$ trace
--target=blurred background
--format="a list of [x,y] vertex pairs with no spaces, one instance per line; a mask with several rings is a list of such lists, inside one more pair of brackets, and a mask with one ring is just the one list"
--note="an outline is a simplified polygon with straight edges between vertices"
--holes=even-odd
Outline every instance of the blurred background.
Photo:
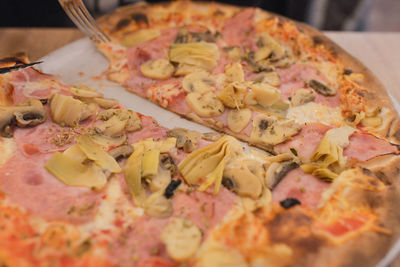
[[[237,5],[256,6],[288,17],[294,19],[305,22],[321,30],[342,31],[400,31],[400,0],[245,0],[230,0],[232,1],[223,0],[219,2],[229,3]],[[73,27],[72,23],[60,7],[57,0],[42,0],[38,1],[28,0],[0,0],[0,9],[2,13],[0,17],[0,27]],[[92,14],[96,17],[100,16],[113,10],[117,7],[136,2],[135,0],[83,0]],[[160,2],[150,0],[147,2]]]

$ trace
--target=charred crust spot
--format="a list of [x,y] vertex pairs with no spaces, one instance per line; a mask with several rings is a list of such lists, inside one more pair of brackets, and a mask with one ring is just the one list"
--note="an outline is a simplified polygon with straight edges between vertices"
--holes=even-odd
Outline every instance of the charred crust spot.
[[345,69],[343,73],[345,75],[349,75],[353,73],[354,72],[350,69]]
[[41,114],[31,113],[25,113],[27,114],[23,114],[22,118],[27,121],[30,120],[34,120],[39,119],[39,120],[43,119],[43,116],[39,115]]
[[220,9],[216,10],[213,14],[213,16],[222,16],[226,14],[221,10]]
[[133,13],[132,15],[131,13],[131,17],[136,23],[141,24],[139,23],[144,23],[148,25],[149,23],[148,19],[146,15],[147,14],[139,13]]
[[25,64],[27,63],[23,61],[19,58],[15,57],[5,57],[7,58],[0,59],[0,64],[9,64],[13,63],[18,64]]
[[48,103],[48,99],[39,99],[42,104],[45,105]]
[[312,37],[312,38],[314,45],[319,45],[323,43],[323,38],[321,36],[317,35],[315,36]]
[[174,194],[174,192],[179,186],[182,182],[182,180],[171,180],[171,181],[168,185],[165,190],[164,195],[167,199],[172,197]]
[[266,130],[268,127],[268,121],[266,120],[261,120],[259,123],[259,129],[262,130]]
[[361,97],[364,97],[365,96],[364,92],[358,91],[355,93]]
[[373,176],[373,174],[370,170],[366,168],[362,168],[363,175],[364,174],[368,176]]
[[127,18],[124,18],[120,20],[116,25],[114,29],[114,31],[116,31],[120,30],[124,28],[130,24],[131,20]]
[[281,201],[280,200],[280,204],[284,209],[288,209],[292,207],[297,205],[301,205],[301,203],[298,199],[294,198],[287,198],[285,199]]
[[382,171],[378,171],[374,173],[375,178],[376,177],[386,185],[391,185],[392,183],[391,179],[385,175]]

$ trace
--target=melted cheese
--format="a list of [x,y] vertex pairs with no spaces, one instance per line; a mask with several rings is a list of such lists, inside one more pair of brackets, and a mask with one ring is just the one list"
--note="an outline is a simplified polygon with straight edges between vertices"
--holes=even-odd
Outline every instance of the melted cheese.
[[0,162],[0,167],[11,157],[16,150],[16,144],[13,138],[4,138],[0,137],[0,149],[1,153]]
[[289,108],[287,115],[288,119],[292,119],[296,122],[300,124],[315,122],[323,123],[329,125],[340,126],[344,124],[342,114],[341,116],[341,111],[339,107],[334,108],[312,102],[303,105]]

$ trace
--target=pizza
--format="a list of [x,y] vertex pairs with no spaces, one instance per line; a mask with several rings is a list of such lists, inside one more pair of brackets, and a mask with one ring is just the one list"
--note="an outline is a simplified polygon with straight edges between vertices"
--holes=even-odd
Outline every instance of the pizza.
[[[303,24],[254,8],[243,8],[213,3],[179,1],[152,5],[141,3],[122,8],[99,20],[101,27],[113,41],[96,45],[110,61],[105,77],[122,85],[128,90],[186,118],[207,126],[219,132],[202,133],[182,128],[167,129],[146,114],[142,106],[130,111],[116,99],[105,98],[101,92],[83,85],[67,84],[32,67],[0,75],[0,262],[2,266],[201,266],[375,266],[400,236],[399,148],[398,116],[384,88],[370,71],[319,32]],[[29,63],[27,58],[10,57],[0,61],[0,67]],[[239,139],[260,149],[244,148]]]

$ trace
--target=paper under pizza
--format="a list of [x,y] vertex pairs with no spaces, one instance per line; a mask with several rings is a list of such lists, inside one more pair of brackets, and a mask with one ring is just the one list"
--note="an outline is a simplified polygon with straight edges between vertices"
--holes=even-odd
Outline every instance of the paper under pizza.
[[[384,89],[376,78],[361,64],[315,30],[261,10],[208,3],[177,2],[155,5],[139,4],[121,9],[100,20],[102,28],[113,38],[110,44],[99,44],[99,48],[110,60],[108,78],[176,113],[227,134],[201,133],[180,128],[165,129],[138,107],[135,112],[89,87],[63,84],[54,77],[29,68],[1,75],[0,146],[0,264],[7,266],[338,266],[374,266],[386,253],[399,235],[399,152],[397,137],[398,118]],[[266,151],[244,150],[234,136]],[[10,58],[1,61],[2,66],[14,65],[22,59]]]

